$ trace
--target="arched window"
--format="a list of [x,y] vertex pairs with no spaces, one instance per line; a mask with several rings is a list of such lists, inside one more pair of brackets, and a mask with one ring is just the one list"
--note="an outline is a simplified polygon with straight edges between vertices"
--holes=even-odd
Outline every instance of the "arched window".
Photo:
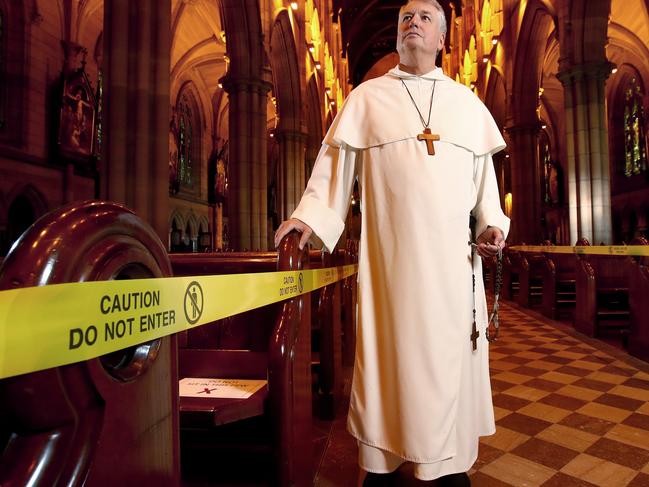
[[645,123],[644,113],[642,104],[643,94],[640,85],[635,77],[632,77],[625,90],[624,127],[624,174],[627,177],[644,173],[647,169],[647,155]]
[[201,132],[201,119],[195,97],[188,86],[181,91],[176,107],[177,125],[178,170],[177,177],[181,190],[192,192],[198,190],[201,150],[200,151]]

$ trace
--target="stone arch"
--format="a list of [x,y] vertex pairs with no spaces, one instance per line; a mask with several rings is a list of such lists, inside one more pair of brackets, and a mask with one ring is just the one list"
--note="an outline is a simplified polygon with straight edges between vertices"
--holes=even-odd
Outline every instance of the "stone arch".
[[177,209],[172,212],[168,225],[169,231],[169,247],[170,252],[178,252],[182,250],[181,241],[182,243],[182,237],[185,227],[185,220],[180,211]]
[[198,234],[205,233],[210,231],[210,227],[208,219],[205,215],[201,215],[198,219],[197,226],[198,224]]
[[[199,234],[199,223],[197,217],[191,210],[186,219],[185,232],[189,234],[190,239],[196,239]],[[186,231],[189,230],[189,232]]]
[[536,112],[539,91],[547,43],[550,34],[556,27],[556,18],[548,8],[546,4],[538,0],[533,0],[528,3],[519,31],[520,35],[516,44],[516,50],[514,55],[512,85],[512,102],[511,113],[515,124],[530,124],[537,123]]
[[323,130],[321,104],[321,97],[317,77],[314,73],[309,79],[307,83],[306,98],[306,119],[307,133],[306,154],[307,176],[310,175],[312,168],[322,143],[322,139],[324,135]]
[[269,60],[271,65],[273,75],[274,93],[277,99],[279,118],[279,126],[281,130],[299,131],[301,127],[301,121],[302,101],[300,81],[300,69],[297,54],[297,49],[288,12],[285,8],[276,17],[271,36],[271,43]]
[[13,192],[12,196],[7,200],[11,202],[7,205],[6,220],[6,239],[2,243],[2,255],[5,255],[14,241],[18,239],[22,233],[47,211],[47,204],[43,196],[37,189],[30,185],[26,185],[18,190]]
[[220,0],[220,8],[221,16],[226,34],[228,54],[231,61],[230,66],[230,74],[235,77],[252,78],[258,79],[263,78],[264,57],[262,25],[259,0]]
[[507,92],[505,80],[501,67],[496,65],[491,65],[488,70],[484,100],[498,126],[501,130],[505,127],[507,110],[506,104],[507,96]]
[[14,188],[8,195],[7,201],[12,202],[17,198],[21,196],[25,197],[33,208],[36,219],[40,217],[49,211],[50,206],[44,195],[34,186],[30,184],[25,184]]
[[185,226],[186,224],[185,219],[182,214],[177,208],[176,210],[174,210],[169,221],[169,227],[172,228],[175,224],[176,228],[183,230],[182,229],[186,227]]
[[569,55],[573,65],[601,62],[606,59],[604,48],[607,40],[607,31],[611,4],[611,0],[571,0],[570,5],[569,23],[571,29],[567,40],[569,44]]

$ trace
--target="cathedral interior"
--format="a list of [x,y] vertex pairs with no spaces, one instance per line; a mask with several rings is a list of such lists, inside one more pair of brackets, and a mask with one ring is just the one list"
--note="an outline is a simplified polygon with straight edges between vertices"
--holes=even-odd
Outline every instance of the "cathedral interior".
[[[395,48],[400,0],[0,0],[0,258],[7,255],[18,238],[43,216],[71,204],[95,199],[124,204],[151,226],[169,254],[272,252],[274,232],[299,203],[326,132],[350,92],[363,81],[381,76],[400,62]],[[450,27],[437,62],[446,75],[470,88],[487,106],[507,142],[507,149],[493,156],[502,207],[512,223],[507,245],[625,245],[649,239],[649,0],[441,0]],[[531,278],[522,299],[524,263],[508,261],[519,281],[504,292],[503,319],[510,331],[491,349],[492,383],[499,433],[482,441],[479,459],[471,473],[475,486],[649,486],[649,314],[636,319],[645,326],[642,351],[628,355],[634,331],[597,337],[561,314],[545,313]],[[316,419],[311,484],[324,487],[356,485],[358,474],[353,439],[344,432],[344,398],[332,420]],[[340,249],[349,249],[360,233],[359,194],[355,188]],[[630,304],[649,313],[642,295]],[[403,471],[400,485],[419,485]],[[344,376],[341,395],[348,394],[349,376]],[[186,485],[213,485],[186,479]]]

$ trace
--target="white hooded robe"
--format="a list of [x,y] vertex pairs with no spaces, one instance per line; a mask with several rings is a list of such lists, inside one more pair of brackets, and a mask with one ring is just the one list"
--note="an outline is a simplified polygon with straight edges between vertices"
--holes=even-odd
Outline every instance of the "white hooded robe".
[[[495,433],[488,364],[487,315],[480,260],[476,253],[473,266],[477,277],[475,301],[479,334],[477,350],[472,352],[471,333],[473,302],[469,216],[476,218],[476,235],[480,235],[489,225],[499,227],[507,235],[510,220],[502,213],[491,155],[506,146],[488,110],[470,90],[444,75],[440,67],[423,76],[414,76],[395,68],[385,75],[361,84],[350,94],[327,133],[303,197],[292,216],[308,224],[330,252],[334,248],[343,230],[354,180],[357,174],[361,191],[361,236],[359,258],[359,292],[356,353],[347,429],[359,442],[360,467],[379,474],[392,471],[405,461],[415,462],[415,475],[425,481],[447,474],[467,471],[476,460],[479,437]],[[415,137],[424,130],[420,118],[401,80],[405,82],[425,120],[428,116],[429,103],[434,84],[430,129],[441,138],[434,143],[435,155],[428,155],[426,144]]]

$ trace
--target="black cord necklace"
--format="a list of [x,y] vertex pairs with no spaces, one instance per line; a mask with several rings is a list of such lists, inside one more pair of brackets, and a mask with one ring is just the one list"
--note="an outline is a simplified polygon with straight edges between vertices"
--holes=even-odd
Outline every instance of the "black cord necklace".
[[408,88],[403,79],[400,79],[410,98],[412,102],[415,107],[420,118],[421,122],[425,129],[429,128],[432,110],[432,105],[435,92],[436,84],[437,80],[433,80],[433,84],[431,96],[430,100],[428,118],[426,122],[423,117],[423,116],[416,103],[411,93]]

